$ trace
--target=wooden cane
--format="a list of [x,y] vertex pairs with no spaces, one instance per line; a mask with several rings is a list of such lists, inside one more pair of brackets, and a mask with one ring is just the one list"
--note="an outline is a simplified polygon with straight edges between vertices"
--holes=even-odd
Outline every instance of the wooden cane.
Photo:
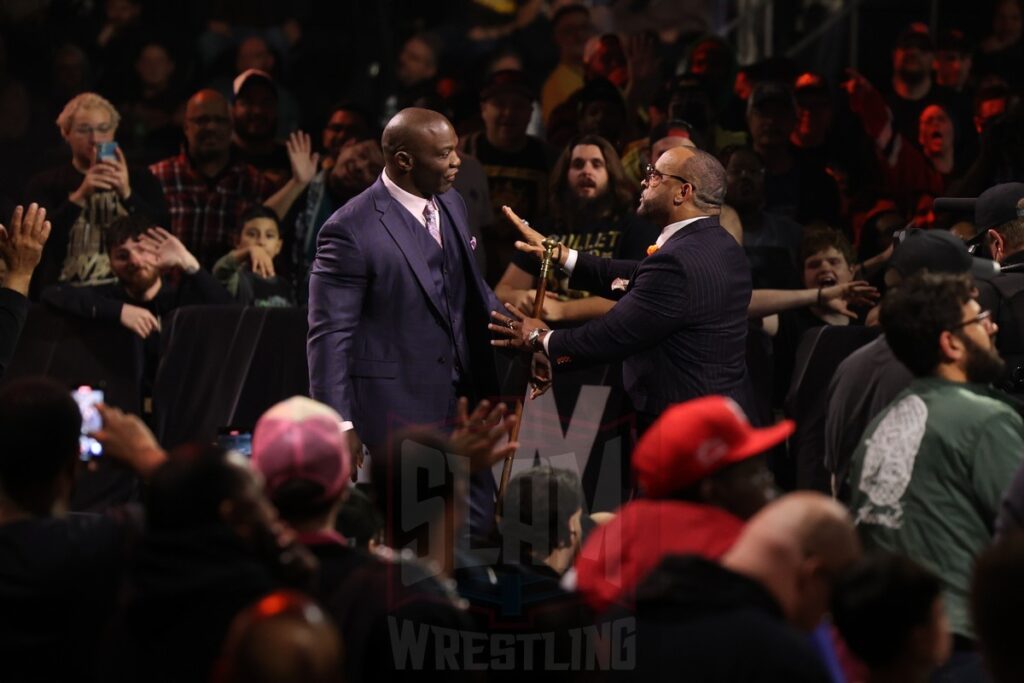
[[[546,295],[547,280],[551,271],[555,249],[559,243],[551,238],[545,238],[542,243],[544,250],[544,255],[541,261],[538,285],[536,291],[532,317],[538,319],[542,317],[544,299]],[[515,457],[514,451],[505,458],[497,495],[496,508],[496,515],[501,515],[504,496],[510,479],[512,464]],[[510,437],[511,442],[517,441],[522,422],[525,403],[529,398],[531,388],[529,378],[522,398],[517,400],[515,412],[516,419]]]

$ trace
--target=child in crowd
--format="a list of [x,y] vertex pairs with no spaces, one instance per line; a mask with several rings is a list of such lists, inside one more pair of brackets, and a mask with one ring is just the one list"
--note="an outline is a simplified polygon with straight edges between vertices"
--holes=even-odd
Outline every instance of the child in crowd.
[[213,274],[239,303],[249,306],[266,307],[285,307],[294,305],[294,293],[290,281],[285,277],[276,273],[274,259],[280,254],[283,244],[278,219],[274,211],[262,206],[256,206],[246,212],[241,219],[242,226],[236,238],[236,248],[217,261],[213,269]]

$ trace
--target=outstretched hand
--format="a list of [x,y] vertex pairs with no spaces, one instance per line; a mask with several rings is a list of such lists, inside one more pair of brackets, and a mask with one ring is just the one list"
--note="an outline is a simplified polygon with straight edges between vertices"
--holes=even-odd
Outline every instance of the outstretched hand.
[[504,443],[502,441],[510,438],[517,419],[515,415],[507,415],[507,407],[503,402],[493,406],[489,401],[483,400],[475,407],[472,413],[468,413],[468,398],[462,397],[458,402],[455,428],[450,439],[454,452],[469,458],[471,471],[483,471],[514,454],[519,444],[510,440]]
[[512,304],[506,303],[505,307],[510,315],[504,315],[496,311],[491,312],[492,321],[488,326],[489,330],[507,338],[504,339],[495,339],[491,341],[492,346],[532,352],[528,339],[531,332],[535,329],[546,329],[542,321],[534,318],[526,317]]
[[[509,206],[505,205],[502,209],[503,213],[522,235],[523,239],[515,241],[514,246],[520,251],[531,254],[539,259],[543,258],[545,250],[542,244],[545,236],[530,227],[529,223],[518,216]],[[565,265],[568,257],[568,249],[561,243],[555,251],[556,258],[560,265]]]
[[820,289],[820,297],[822,305],[828,310],[841,314],[852,319],[858,318],[857,313],[851,310],[850,306],[872,306],[878,301],[880,294],[877,288],[864,281],[853,281]]

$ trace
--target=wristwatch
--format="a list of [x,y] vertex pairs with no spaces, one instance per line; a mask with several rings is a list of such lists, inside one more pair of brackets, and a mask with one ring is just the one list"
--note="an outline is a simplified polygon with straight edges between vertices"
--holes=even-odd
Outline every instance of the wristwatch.
[[535,352],[544,350],[541,336],[549,332],[549,330],[545,328],[534,328],[527,336],[527,342],[531,350]]

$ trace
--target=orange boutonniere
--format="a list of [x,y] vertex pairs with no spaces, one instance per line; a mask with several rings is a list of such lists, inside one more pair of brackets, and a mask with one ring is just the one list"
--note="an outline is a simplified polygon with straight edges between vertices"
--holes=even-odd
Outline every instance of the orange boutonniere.
[[649,246],[648,247],[646,251],[647,256],[653,255],[653,254],[659,250],[659,246],[657,244],[653,244]]

